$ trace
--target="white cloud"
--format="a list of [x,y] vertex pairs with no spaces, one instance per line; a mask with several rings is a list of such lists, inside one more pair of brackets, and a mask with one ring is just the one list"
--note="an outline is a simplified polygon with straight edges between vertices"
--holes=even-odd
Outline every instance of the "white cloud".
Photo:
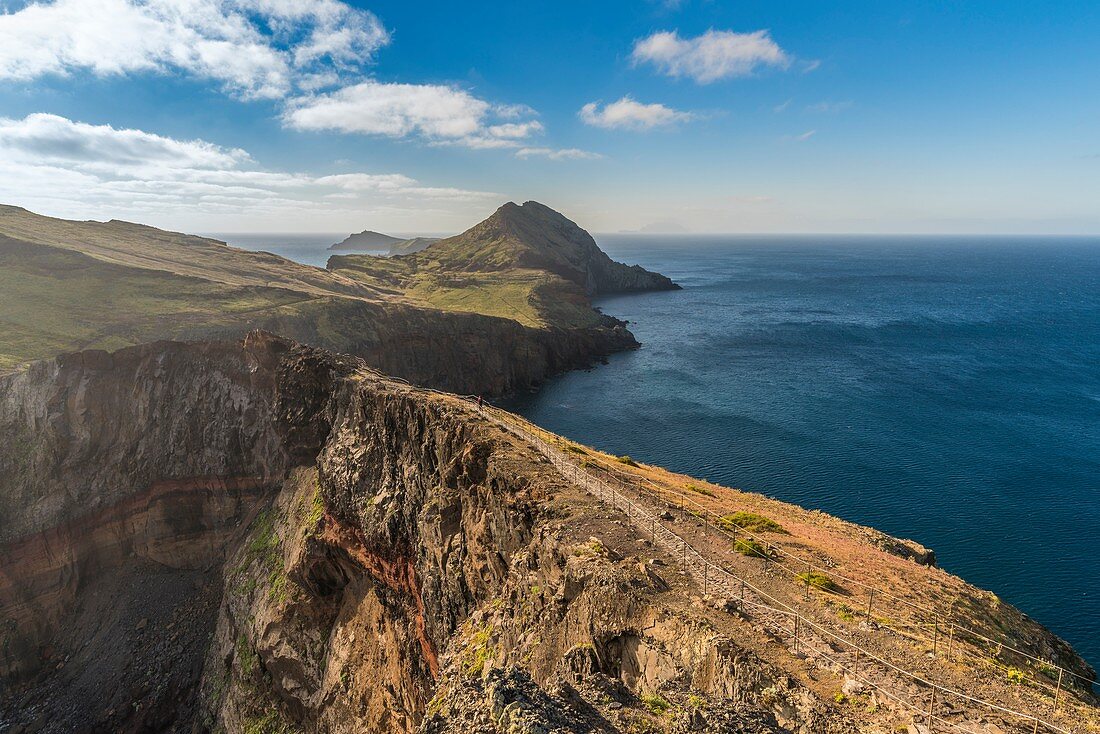
[[300,226],[303,217],[354,216],[365,209],[383,207],[390,211],[414,210],[499,199],[496,193],[427,186],[404,174],[358,172],[319,176],[303,173],[262,170],[244,150],[218,146],[202,140],[182,141],[142,131],[87,124],[48,114],[34,114],[22,119],[0,118],[0,201],[17,203],[33,208],[42,207],[66,216],[101,215],[105,212],[141,219],[171,214],[188,217],[250,219],[272,226],[271,222],[284,221],[286,226]]
[[572,160],[598,160],[605,157],[601,154],[574,148],[557,149],[544,147],[524,147],[515,152],[516,157],[523,159],[542,157],[555,161]]
[[659,32],[636,42],[631,58],[635,64],[652,63],[664,74],[675,77],[689,77],[701,85],[724,79],[749,75],[760,66],[786,67],[790,62],[789,56],[774,41],[766,29],[750,33],[712,30],[693,38],[681,38],[676,31]]
[[806,142],[816,134],[816,130],[809,130],[801,134],[785,136],[785,140],[796,142]]
[[697,117],[693,113],[676,110],[659,103],[647,104],[638,102],[628,95],[617,101],[605,105],[601,108],[599,103],[594,102],[584,105],[578,113],[581,120],[586,124],[607,129],[623,129],[643,131],[690,121]]
[[397,137],[417,136],[438,144],[456,144],[476,148],[514,148],[521,146],[521,141],[541,132],[544,126],[536,120],[512,121],[521,116],[534,114],[529,108],[513,105],[494,105],[459,88],[441,85],[384,83],[370,80],[325,94],[305,96],[290,100],[283,116],[284,123],[293,129],[307,131],[333,131]]
[[80,70],[103,76],[151,72],[181,72],[220,83],[228,93],[246,99],[283,97],[298,87],[307,89],[337,81],[339,72],[359,67],[390,39],[386,30],[373,14],[334,0],[56,0],[29,4],[14,13],[0,14],[0,79],[31,80],[47,75],[67,75]]
[[179,168],[216,168],[233,167],[249,159],[246,151],[220,147],[201,140],[182,141],[132,129],[117,129],[107,125],[96,126],[72,121],[56,115],[36,113],[19,120],[0,118],[0,150],[11,156],[44,163],[124,166],[143,165],[162,165]]

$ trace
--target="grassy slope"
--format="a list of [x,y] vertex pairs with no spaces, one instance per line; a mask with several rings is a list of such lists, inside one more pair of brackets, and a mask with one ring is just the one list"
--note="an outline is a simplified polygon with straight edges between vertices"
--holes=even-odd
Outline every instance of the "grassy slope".
[[467,267],[457,273],[430,250],[407,257],[387,259],[353,255],[333,258],[336,268],[328,270],[302,265],[271,254],[236,249],[217,241],[124,222],[77,222],[44,217],[16,207],[0,206],[0,370],[67,351],[91,348],[111,349],[154,339],[228,333],[267,324],[281,324],[301,338],[306,332],[318,334],[331,349],[354,343],[367,324],[362,321],[365,303],[475,313],[514,320],[528,326],[588,327],[599,324],[599,317],[576,286],[545,270],[515,267],[516,242],[501,241],[484,248],[474,242],[461,254]]
[[361,283],[355,283],[321,269],[299,264],[269,253],[258,253],[230,247],[216,240],[160,230],[152,227],[119,221],[99,222],[78,222],[45,217],[14,207],[0,206],[0,234],[19,241],[79,252],[104,263],[161,271],[233,285],[276,286],[316,295],[343,294],[369,297],[375,294]]
[[444,239],[415,254],[393,258],[356,255],[331,258],[328,269],[377,288],[395,289],[419,303],[450,311],[471,311],[514,318],[527,325],[585,327],[600,323],[600,315],[591,308],[584,287],[583,263],[595,255],[606,258],[583,230],[549,209],[530,202],[522,207],[507,203],[487,219],[459,235]]
[[0,237],[0,370],[28,361],[79,348],[114,348],[171,335],[204,325],[211,327],[227,326],[263,311],[314,300],[316,296],[284,288],[228,284],[156,270],[148,270],[104,262],[77,252],[20,242]]
[[329,260],[329,268],[334,272],[370,285],[380,291],[399,293],[415,303],[448,311],[471,312],[514,319],[528,326],[590,327],[599,324],[599,317],[576,286],[551,273],[541,270],[526,268],[499,269],[491,263],[494,253],[487,253],[484,271],[458,270],[439,258],[429,249],[411,256],[390,258],[362,255],[335,256]]

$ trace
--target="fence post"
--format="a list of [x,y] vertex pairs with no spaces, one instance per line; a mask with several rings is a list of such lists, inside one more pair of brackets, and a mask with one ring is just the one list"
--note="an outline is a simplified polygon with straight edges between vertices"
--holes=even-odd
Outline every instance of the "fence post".
[[651,517],[651,530],[652,542],[655,548],[656,546],[655,517]]
[[800,617],[796,613],[794,620],[794,652],[798,654],[799,648],[799,621]]
[[807,562],[804,590],[804,599],[809,600],[810,577],[811,571],[811,565]]
[[745,588],[745,583],[744,579],[739,580],[741,584],[740,597],[740,610],[743,615],[745,612],[744,606]]
[[685,574],[687,573],[687,548],[686,539],[682,539],[683,547],[682,568]]
[[1059,673],[1057,685],[1055,693],[1054,702],[1054,712],[1057,713],[1061,687],[1062,687],[1063,676],[1064,672],[1064,668],[1059,667]]
[[949,629],[949,636],[948,649],[947,656],[948,660],[952,660],[952,655],[954,635],[954,629],[955,627],[954,622],[952,622]]
[[708,565],[705,559],[703,559],[704,583],[704,598],[707,594],[708,588]]
[[939,632],[939,625],[938,620],[935,622],[933,644],[932,652],[933,658],[937,657],[938,638]]
[[866,613],[867,619],[870,621],[872,617],[872,608],[875,588],[873,586],[870,590]]
[[931,694],[928,712],[928,726],[929,734],[932,734],[933,728],[933,709],[935,700],[936,688],[934,682],[932,685]]

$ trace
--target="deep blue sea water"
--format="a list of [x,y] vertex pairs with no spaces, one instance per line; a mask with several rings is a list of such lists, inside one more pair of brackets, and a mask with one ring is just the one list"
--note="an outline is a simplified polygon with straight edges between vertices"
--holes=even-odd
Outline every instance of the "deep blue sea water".
[[1067,639],[1094,664],[1100,664],[1100,239],[937,237],[669,237],[603,236],[599,242],[614,258],[663,272],[685,287],[683,291],[603,298],[598,305],[607,313],[628,320],[643,348],[612,357],[608,365],[555,378],[534,394],[517,397],[509,405],[536,422],[576,440],[733,487],[757,491],[921,542],[936,550],[941,566],[1013,603]]

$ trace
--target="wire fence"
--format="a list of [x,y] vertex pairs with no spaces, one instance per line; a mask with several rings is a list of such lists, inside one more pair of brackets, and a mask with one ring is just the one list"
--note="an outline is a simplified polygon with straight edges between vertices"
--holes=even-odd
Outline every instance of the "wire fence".
[[[716,563],[703,556],[687,539],[668,527],[667,510],[678,508],[664,496],[670,491],[678,497],[681,516],[689,512],[704,524],[704,531],[715,532],[736,541],[737,533],[723,526],[723,518],[689,497],[630,473],[628,482],[605,467],[582,467],[566,456],[565,452],[552,444],[565,440],[492,405],[482,406],[495,423],[536,448],[568,480],[625,513],[628,519],[673,557],[682,558],[683,570],[703,586],[704,594],[721,590],[741,614],[750,614],[791,642],[796,652],[819,658],[915,714],[914,721],[923,721],[931,733],[937,725],[969,734],[987,734],[982,725],[972,722],[973,729],[946,718],[959,705],[1010,719],[1004,723],[1019,731],[1072,733],[1044,717],[1012,709],[959,691],[893,663],[755,585],[720,562]],[[805,594],[831,591],[811,585],[810,571],[824,569],[763,539],[763,563],[790,575],[805,585]],[[931,622],[889,626],[897,635],[931,644],[934,656],[940,643],[940,622],[938,617]],[[986,640],[1033,660],[1042,660],[959,625],[952,624],[946,628],[949,659],[967,634],[978,640]],[[927,705],[886,686],[886,682],[869,680],[868,664],[889,676],[926,691]],[[842,577],[827,569],[833,576],[868,590],[869,601],[866,616],[872,617],[874,598],[895,600],[928,614],[938,613],[872,586]],[[1062,700],[1064,676],[1074,675],[1091,684],[1090,680],[1059,666],[1059,680],[1054,692],[1054,714]],[[623,491],[628,489],[663,510],[644,507]],[[921,628],[932,625],[932,637],[920,633]],[[760,541],[758,536],[740,527],[742,534]],[[805,570],[799,571],[789,568],[792,559]],[[592,474],[592,469],[606,473],[606,480]],[[652,486],[638,487],[639,480]]]
[[[1064,734],[1095,730],[1093,726],[1074,720],[1075,729],[1066,729],[1040,716],[1015,710],[939,685],[920,674],[895,665],[819,624],[785,602],[756,587],[721,564],[710,562],[682,537],[667,527],[659,514],[645,511],[625,494],[586,471],[593,467],[615,477],[621,488],[630,490],[668,508],[677,508],[663,495],[670,493],[677,497],[681,513],[688,512],[704,523],[705,530],[718,532],[736,541],[738,536],[728,528],[730,523],[746,536],[760,542],[760,537],[719,515],[678,489],[660,485],[634,473],[615,472],[603,466],[580,467],[553,443],[572,444],[565,439],[473,395],[459,395],[412,385],[403,379],[379,376],[446,397],[473,402],[500,427],[537,448],[565,478],[626,513],[629,521],[648,520],[655,545],[659,539],[667,552],[674,554],[678,543],[686,572],[702,582],[705,594],[712,580],[724,577],[740,584],[739,611],[745,615],[747,607],[793,619],[793,631],[767,617],[762,621],[792,639],[796,648],[809,651],[921,717],[932,734],[937,723],[967,734],[988,734],[986,729],[965,728],[935,711],[937,696],[943,709],[948,698],[967,703],[978,709],[1014,718],[1018,731],[1047,731]],[[762,561],[805,582],[807,595],[811,587],[809,571],[826,572],[850,585],[867,590],[868,604],[864,616],[904,638],[932,644],[933,656],[938,652],[941,625],[948,630],[948,658],[960,654],[977,662],[1005,668],[999,660],[962,651],[961,646],[967,639],[994,646],[997,655],[1007,651],[1035,664],[1041,672],[1058,672],[1053,692],[1053,712],[1056,716],[1066,688],[1074,684],[1082,691],[1091,695],[1093,679],[994,639],[922,605],[857,580],[845,577],[763,539]],[[854,654],[856,663],[867,659],[930,692],[927,710],[899,694],[866,679],[862,673],[836,659],[835,643]],[[933,621],[907,625],[883,624],[888,620],[872,617],[875,597],[896,602],[915,611],[933,616]],[[799,635],[799,625],[822,635],[832,655],[809,645],[804,633]],[[777,557],[795,562],[807,571],[795,571],[776,561]],[[768,601],[773,605],[745,600],[746,591]],[[933,628],[933,637],[911,632],[929,626]],[[1050,686],[1032,677],[1028,683],[1050,690]],[[815,592],[835,593],[817,586]],[[729,592],[728,584],[718,582]]]

